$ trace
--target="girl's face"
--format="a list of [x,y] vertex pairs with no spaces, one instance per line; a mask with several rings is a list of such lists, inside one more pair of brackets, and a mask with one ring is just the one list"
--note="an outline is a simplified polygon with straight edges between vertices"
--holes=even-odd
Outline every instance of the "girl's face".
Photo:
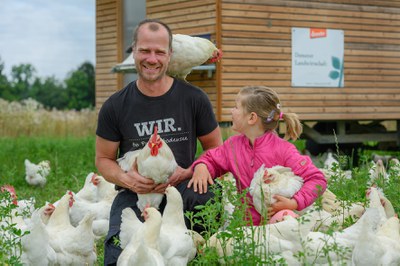
[[232,129],[240,133],[244,133],[246,129],[247,129],[249,125],[248,124],[249,115],[244,108],[243,109],[242,102],[243,96],[239,95],[236,98],[235,103],[235,107],[231,109],[232,119]]

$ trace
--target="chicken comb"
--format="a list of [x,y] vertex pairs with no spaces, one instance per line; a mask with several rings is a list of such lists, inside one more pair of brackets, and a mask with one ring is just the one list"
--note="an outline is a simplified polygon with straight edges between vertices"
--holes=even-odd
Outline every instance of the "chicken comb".
[[1,187],[1,192],[4,192],[6,190],[11,193],[15,193],[15,188],[11,185],[7,184],[2,186]]
[[1,187],[1,192],[8,191],[11,195],[15,195],[16,196],[15,188],[12,185],[6,184]]
[[96,178],[98,175],[95,173],[94,172],[91,178],[91,182],[96,186],[98,185],[98,181],[97,183]]
[[7,185],[3,185],[0,190],[1,190],[1,192],[7,191],[10,195],[12,200],[12,202],[14,205],[18,205],[16,191],[15,193],[15,189],[12,185],[6,184]]
[[158,132],[158,128],[155,124],[154,128],[154,132],[152,138],[152,140],[150,140],[154,143],[156,143],[157,139]]

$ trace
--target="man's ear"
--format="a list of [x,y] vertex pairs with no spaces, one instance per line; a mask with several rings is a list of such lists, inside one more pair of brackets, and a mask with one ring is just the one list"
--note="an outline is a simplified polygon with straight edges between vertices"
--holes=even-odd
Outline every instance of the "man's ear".
[[254,112],[251,112],[249,116],[248,124],[249,123],[251,125],[255,124],[258,120],[259,119],[258,115]]

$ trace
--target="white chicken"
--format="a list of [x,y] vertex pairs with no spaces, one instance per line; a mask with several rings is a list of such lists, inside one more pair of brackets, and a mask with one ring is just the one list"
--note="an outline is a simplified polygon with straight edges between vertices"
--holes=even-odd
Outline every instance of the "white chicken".
[[[118,192],[114,189],[114,185],[108,182],[101,176],[95,174],[91,176],[91,181],[83,187],[81,191],[77,193],[74,197],[75,202],[70,209],[70,217],[72,225],[77,226],[79,222],[83,219],[86,214],[90,213],[94,215],[94,219],[92,227],[94,235],[98,238],[105,236],[108,230],[109,219],[111,207],[113,201],[117,193]],[[77,195],[85,189],[91,193],[94,194],[89,197],[83,198]],[[88,196],[89,193],[85,193],[82,195]],[[95,189],[93,191],[91,186]]]
[[41,163],[35,164],[31,162],[27,159],[25,159],[24,164],[25,164],[26,176],[25,178],[27,183],[33,186],[39,186],[43,187],[46,183],[47,181],[46,177],[49,175],[50,171],[50,162],[47,160],[39,162]]
[[[340,168],[339,161],[336,159],[331,151],[326,152],[326,157],[324,161],[324,167],[319,169],[324,175],[327,180],[328,180],[333,176],[339,177],[341,178],[352,179],[352,171],[350,170],[343,170]],[[337,167],[332,167],[335,165]]]
[[[0,189],[1,192],[9,192],[9,199],[2,202],[0,202],[0,207],[3,206],[10,211],[10,215],[6,215],[2,221],[0,218],[0,225],[4,223],[13,224],[13,228],[19,229],[23,232],[27,232],[29,228],[30,218],[35,209],[35,200],[33,197],[27,200],[18,200],[18,198],[15,189],[12,185],[3,185]],[[14,205],[9,209],[6,205]]]
[[51,216],[55,209],[55,206],[51,203],[46,202],[46,204],[37,210],[36,211],[40,214],[42,222],[45,224],[47,224]]
[[161,215],[159,211],[152,207],[144,208],[143,215],[145,220],[143,223],[139,221],[134,211],[130,208],[125,208],[122,212],[121,220],[122,219],[120,236],[122,252],[118,258],[117,264],[118,266],[137,265],[147,265],[152,266],[165,265],[163,258],[159,250],[159,242],[161,223]]
[[[304,244],[301,251],[307,254],[305,264],[308,265],[333,265],[351,265],[350,260],[351,262],[352,250],[357,243],[360,235],[363,232],[375,232],[379,222],[379,214],[376,208],[368,208],[358,221],[351,226],[341,231],[336,231],[329,234],[321,232],[317,232],[311,231],[303,240]],[[340,250],[340,252],[336,251]]]
[[305,212],[312,213],[317,217],[316,228],[320,231],[324,231],[330,228],[333,223],[338,226],[342,226],[345,221],[350,217],[355,220],[358,220],[364,212],[366,207],[361,203],[356,203],[343,201],[337,198],[335,194],[328,189],[321,195],[322,210],[319,210],[314,204],[306,208]]
[[389,218],[388,219],[383,225],[379,228],[378,229],[377,235],[382,236],[384,236],[392,239],[400,245],[400,222],[398,217],[397,216],[393,216]]
[[385,165],[381,159],[378,159],[376,163],[373,161],[371,162],[371,166],[369,172],[369,183],[367,184],[372,185],[377,183],[375,182],[382,182],[384,183],[388,181],[389,177],[386,171]]
[[357,234],[357,240],[355,244],[352,257],[353,265],[400,265],[400,244],[399,225],[398,218],[394,216],[388,218],[386,214],[380,198],[379,190],[375,187],[370,187],[367,192],[367,197],[369,200],[369,207],[366,211],[373,210],[377,213],[373,219],[378,224],[374,226],[374,230],[366,230],[365,225],[361,229],[362,231]]
[[301,240],[307,236],[314,224],[314,220],[310,219],[300,223],[299,220],[289,215],[285,216],[283,221],[272,224],[268,224],[261,226],[247,226],[234,229],[240,231],[240,237],[226,237],[238,235],[230,232],[219,232],[211,236],[208,242],[208,246],[215,248],[222,264],[230,263],[223,260],[228,258],[234,254],[235,250],[241,249],[243,253],[247,247],[254,250],[249,251],[261,259],[265,259],[270,254],[276,253],[285,254],[284,258],[290,261],[296,260],[289,254],[291,254],[302,247]]
[[107,201],[113,202],[114,199],[118,192],[119,191],[115,190],[115,186],[114,184],[109,182],[102,176],[95,174],[94,174],[91,180],[96,189],[95,201],[97,202],[105,200]]
[[332,152],[330,151],[328,151],[327,154],[327,156],[324,162],[324,168],[327,169],[331,169],[334,165],[339,166],[339,161],[335,158],[334,157]]
[[49,240],[49,235],[43,222],[42,217],[42,209],[38,209],[34,211],[30,220],[29,234],[24,235],[21,239],[22,250],[21,261],[24,265],[30,265],[34,266],[45,265],[56,265],[57,256],[54,250],[50,245]]
[[86,176],[84,186],[74,195],[74,199],[78,199],[83,200],[93,203],[108,199],[111,203],[118,192],[115,188],[115,185],[107,181],[104,177],[92,172]]
[[[367,226],[363,225],[361,232],[358,234],[358,238],[355,244],[352,255],[352,261],[353,265],[400,265],[400,244],[397,239],[393,239],[385,234],[389,232],[379,232],[379,226],[378,229],[378,233],[374,230],[369,230]],[[390,227],[392,220],[388,220],[381,226],[385,227],[388,226]],[[397,228],[391,228],[396,230],[398,235],[398,224],[393,224]]]
[[198,37],[193,37],[188,35],[180,34],[173,34],[173,38],[172,47],[173,52],[171,58],[167,71],[168,75],[179,78],[185,80],[187,75],[191,72],[193,67],[201,65],[207,62],[212,63],[216,62],[220,60],[222,56],[222,51],[215,46],[210,40],[204,38]]
[[[123,157],[117,160],[118,163],[124,171],[129,171],[131,168],[134,161],[136,160],[137,164],[137,169],[140,175],[152,179],[157,184],[166,183],[169,177],[175,170],[177,166],[173,152],[161,137],[157,133],[157,127],[155,124],[154,128],[154,132],[147,143],[142,149],[126,153]],[[145,206],[148,206],[158,208],[164,196],[162,193],[149,193],[147,194],[138,194],[138,200],[137,205],[140,210],[143,211]]]
[[382,189],[379,188],[375,186],[372,187],[375,187],[379,196],[380,200],[381,203],[384,209],[386,216],[386,218],[389,218],[395,216],[396,214],[393,206],[389,199],[387,198],[382,190]]
[[93,172],[91,172],[86,176],[85,181],[83,186],[77,193],[76,192],[74,197],[77,198],[83,199],[92,202],[96,202],[97,200],[96,201],[97,188],[93,181],[96,178],[97,174]]
[[389,166],[388,173],[390,175],[396,176],[400,176],[400,163],[399,159],[395,158],[391,158],[389,162]]
[[386,221],[388,218],[386,214],[385,209],[383,205],[383,201],[381,200],[381,196],[377,187],[373,186],[367,189],[366,198],[368,199],[369,203],[369,208],[374,208],[378,210],[379,211],[380,219],[380,224],[378,225],[381,225],[386,222]]
[[294,175],[290,168],[285,167],[277,165],[271,168],[265,168],[264,163],[255,173],[250,185],[249,190],[250,193],[253,198],[253,204],[255,208],[262,216],[266,217],[267,207],[277,201],[272,196],[277,194],[288,198],[292,198],[295,193],[300,190],[304,182],[302,178],[298,176]]
[[49,235],[49,243],[56,253],[57,259],[57,265],[93,265],[97,257],[95,250],[94,236],[92,230],[93,214],[86,214],[84,218],[79,223],[77,227],[71,226],[69,215],[69,209],[73,204],[73,197],[71,192],[67,192],[59,201],[52,215],[50,217],[46,229]]
[[186,265],[196,256],[196,248],[191,231],[187,229],[184,219],[183,202],[181,195],[177,189],[172,186],[168,186],[165,191],[167,199],[167,203],[163,213],[160,237],[160,251],[164,259],[165,264],[173,266]]
[[326,232],[332,230],[332,226],[334,226],[342,228],[344,222],[348,220],[350,216],[354,220],[358,220],[362,215],[364,213],[365,209],[361,204],[353,203],[346,207],[344,206],[336,211],[331,213],[323,209],[316,208],[314,205],[309,206],[304,214],[312,214],[316,220],[315,225],[313,229],[314,230],[322,232]]

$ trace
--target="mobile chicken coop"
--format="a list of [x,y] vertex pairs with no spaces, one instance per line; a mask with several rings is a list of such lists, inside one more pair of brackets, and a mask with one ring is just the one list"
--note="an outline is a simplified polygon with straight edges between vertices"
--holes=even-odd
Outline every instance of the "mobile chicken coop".
[[[132,30],[138,22],[146,17],[159,19],[167,23],[175,33],[204,36],[211,39],[225,53],[219,63],[194,69],[187,80],[203,89],[208,95],[213,105],[216,116],[222,125],[231,121],[230,109],[234,106],[234,97],[241,87],[249,85],[262,85],[272,87],[279,93],[284,111],[297,113],[305,125],[304,136],[320,144],[337,143],[357,143],[367,140],[400,144],[400,1],[350,0],[197,0],[142,0],[138,1],[122,0],[96,0],[96,108],[100,107],[107,97],[134,78],[130,73],[135,69],[126,51],[131,42]],[[332,66],[341,75],[342,81],[336,87],[323,82],[309,80],[321,75],[307,77],[307,73],[294,73],[298,68],[295,57],[302,54],[301,49],[309,45],[306,38],[295,45],[294,33],[296,29],[317,30],[315,37],[320,37],[321,32],[338,31],[342,33],[342,41],[334,40],[333,49],[343,53],[338,62],[332,62]],[[339,75],[330,75],[331,80],[336,79]],[[321,45],[318,50],[325,51]]]

